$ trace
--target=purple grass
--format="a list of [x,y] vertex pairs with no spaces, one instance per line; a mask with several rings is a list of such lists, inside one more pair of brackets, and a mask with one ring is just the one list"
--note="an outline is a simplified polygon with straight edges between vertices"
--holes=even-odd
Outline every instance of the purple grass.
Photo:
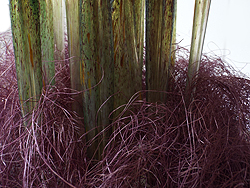
[[249,119],[249,109],[250,80],[240,76],[232,68],[224,63],[218,58],[213,59],[204,56],[202,62],[199,74],[194,86],[196,89],[193,102],[187,107],[185,103],[183,94],[185,90],[187,67],[187,60],[179,57],[175,70],[171,87],[172,91],[167,93],[167,100],[166,104],[158,103],[149,103],[142,101],[136,101],[127,105],[124,113],[111,125],[117,128],[106,147],[104,158],[99,164],[99,171],[93,171],[92,175],[96,181],[92,181],[93,186],[97,185],[100,187],[249,187],[250,167]]
[[[115,118],[113,123],[107,127],[106,131],[112,128],[116,128],[107,144],[101,161],[94,163],[86,157],[86,150],[89,143],[85,143],[84,136],[79,134],[82,118],[72,111],[71,107],[78,92],[70,90],[69,61],[56,62],[56,85],[45,88],[36,109],[22,119],[19,105],[17,84],[13,51],[10,32],[0,34],[1,53],[0,62],[0,176],[0,187],[180,187],[250,187],[250,138],[249,133],[250,117],[250,80],[233,69],[219,58],[203,56],[199,74],[192,87],[195,88],[194,99],[188,106],[184,100],[187,73],[188,53],[184,51],[185,57],[178,56],[171,80],[170,92],[164,92],[167,96],[167,103],[150,103],[138,99],[141,93],[158,91],[141,91],[135,94],[128,103],[119,108],[124,110]],[[27,126],[22,125],[25,120]],[[67,58],[67,47],[65,53]]]

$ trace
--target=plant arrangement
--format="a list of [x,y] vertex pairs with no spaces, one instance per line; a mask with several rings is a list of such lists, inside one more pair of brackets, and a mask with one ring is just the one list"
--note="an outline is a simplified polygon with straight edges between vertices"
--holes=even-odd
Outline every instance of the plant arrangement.
[[[60,5],[61,1],[26,1],[10,0],[12,30],[0,35],[1,54],[0,65],[0,126],[0,170],[0,186],[5,187],[249,187],[250,171],[249,106],[250,79],[234,69],[219,58],[202,55],[202,49],[208,16],[210,1],[196,1],[191,49],[190,53],[175,42],[176,1],[147,1],[142,0],[128,1],[117,0],[111,1],[65,1],[67,14],[67,37],[61,34],[62,30]],[[144,28],[144,18],[146,14],[146,23]],[[144,44],[144,32],[146,37]]]

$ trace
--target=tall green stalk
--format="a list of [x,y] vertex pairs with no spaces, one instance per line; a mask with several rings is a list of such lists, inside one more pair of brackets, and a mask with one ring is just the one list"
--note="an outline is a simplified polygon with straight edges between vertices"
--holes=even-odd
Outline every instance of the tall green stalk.
[[41,41],[42,61],[44,81],[46,85],[50,84],[54,85],[55,83],[54,77],[55,75],[54,51],[54,37],[53,16],[53,7],[52,0],[40,0],[40,20],[41,28],[40,26],[41,37]]
[[[85,0],[81,0],[80,3],[80,43],[81,65],[80,73],[81,77],[81,83],[83,87],[84,92],[83,101],[84,121],[85,129],[88,133],[85,140],[89,141],[95,137],[97,133],[96,124],[96,116],[97,112],[96,107],[96,102],[98,105],[97,96],[97,87],[93,88],[96,84],[96,54],[97,50],[96,41],[97,36],[98,28],[96,23],[98,23],[95,18],[94,14],[97,14],[97,1]],[[98,143],[94,142],[87,152],[87,155],[91,158],[98,147]]]
[[64,18],[63,1],[65,0],[52,0],[53,4],[53,17],[54,35],[54,41],[56,50],[55,57],[56,60],[64,60],[64,48],[65,46],[64,41],[65,43],[64,36]]
[[137,53],[139,68],[138,67],[139,75],[137,75],[141,77],[142,73],[143,58],[144,52],[144,33],[145,23],[144,25],[145,17],[145,0],[136,0],[138,1],[134,1],[133,7],[134,17],[135,36],[136,49]]
[[79,22],[79,1],[77,0],[66,0],[66,12],[67,24],[68,44],[70,60],[70,67],[71,85],[72,89],[74,89],[81,92],[82,88],[80,74],[81,65],[80,60],[80,42],[79,37],[80,39],[79,32]]
[[[111,27],[111,8],[109,0],[101,1],[103,0],[94,1],[89,0],[85,1],[80,1],[80,43],[81,65],[80,73],[81,83],[83,87],[84,93],[83,99],[84,119],[85,128],[87,132],[90,131],[87,135],[87,141],[89,141],[95,137],[97,133],[104,129],[105,125],[109,124],[109,115],[112,110],[113,104],[112,100],[107,101],[101,108],[101,106],[113,92],[113,47]],[[103,139],[100,146],[98,151],[95,156],[95,158],[99,159],[102,152],[107,135],[103,135]],[[98,147],[98,141],[95,141],[89,149],[88,156],[91,158]],[[100,111],[98,111],[99,107]]]
[[115,65],[114,74],[114,81],[115,93],[119,93],[114,96],[114,107],[116,108],[122,104],[126,104],[132,95],[136,92],[142,89],[142,65],[143,45],[144,13],[144,0],[127,1],[123,0],[115,0],[112,6],[113,8],[112,21],[114,37],[114,67]]
[[[39,1],[19,0],[10,0],[10,9],[12,30],[14,51],[15,55],[16,68],[18,83],[19,95],[22,113],[24,117],[28,113],[33,110],[36,104],[40,97],[42,90],[43,85],[42,80],[42,70],[41,51],[40,28],[39,3]],[[31,99],[27,102],[25,101]]]
[[[113,98],[109,98],[114,92],[114,63],[113,65],[114,60],[113,39],[112,28],[111,7],[110,0],[99,0],[98,2],[99,34],[98,32],[99,37],[97,42],[98,50],[98,56],[96,68],[97,70],[96,74],[97,78],[97,81],[101,81],[99,88],[99,104],[97,105],[97,109],[101,108],[98,113],[98,133],[105,129],[105,127],[111,123],[109,117],[109,116],[113,109],[114,102]],[[102,135],[102,139],[99,154],[100,156],[105,145],[111,133],[110,131],[104,131]],[[101,104],[103,106],[100,108]]]
[[191,43],[190,56],[188,68],[188,74],[186,88],[186,94],[185,99],[186,97],[186,102],[189,103],[192,99],[192,95],[194,91],[195,90],[191,90],[193,84],[198,72],[200,65],[201,58],[206,29],[208,18],[211,0],[196,0],[195,3],[195,7],[193,23],[192,39]]
[[[175,7],[176,5],[175,0],[146,0],[146,9],[147,7],[146,16],[146,85],[148,90],[167,91],[170,74],[171,62],[171,54],[172,44],[174,29],[174,24],[176,8]],[[163,93],[155,93],[149,92],[147,96],[147,100],[151,102],[157,102],[161,101],[164,102],[166,99],[166,95]]]

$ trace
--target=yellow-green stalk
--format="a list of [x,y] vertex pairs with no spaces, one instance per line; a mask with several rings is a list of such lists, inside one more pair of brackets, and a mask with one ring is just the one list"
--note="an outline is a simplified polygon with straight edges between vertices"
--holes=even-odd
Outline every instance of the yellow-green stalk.
[[203,46],[205,35],[208,18],[211,0],[196,0],[195,2],[195,6],[193,24],[192,37],[189,62],[188,68],[188,72],[186,88],[186,94],[185,98],[187,103],[191,102],[192,98],[192,94],[195,90],[191,90],[192,84],[194,84],[194,82],[193,82],[197,75],[200,65],[201,58]]
[[40,26],[41,38],[41,46],[43,73],[44,81],[47,86],[49,84],[54,85],[55,83],[55,78],[54,80],[55,73],[54,52],[54,38],[53,17],[53,7],[52,0],[40,0],[40,20],[41,28]]
[[177,0],[175,0],[174,4],[175,2],[174,9],[175,7],[174,13],[175,11],[174,18],[173,29],[172,40],[171,55],[171,63],[170,72],[171,74],[171,69],[174,67],[176,58],[175,54],[176,48],[177,50],[176,37],[176,32],[177,16]]
[[[99,29],[97,45],[98,49],[96,69],[96,75],[97,81],[101,81],[98,87],[98,96],[99,104],[96,105],[97,109],[101,108],[98,113],[98,133],[105,129],[105,127],[111,123],[109,117],[109,116],[113,109],[114,102],[112,96],[107,102],[107,100],[114,92],[114,58],[113,42],[111,12],[111,5],[109,0],[98,0],[98,7]],[[99,153],[99,159],[102,152],[104,148],[111,133],[110,131],[104,131],[101,138],[101,143]],[[100,108],[101,104],[103,106]]]
[[[11,21],[13,41],[14,50],[17,76],[19,93],[21,108],[23,116],[32,111],[36,105],[40,97],[42,90],[43,85],[42,78],[42,71],[41,50],[40,29],[39,0],[34,1],[24,0],[10,0],[10,7]],[[27,102],[28,98],[30,100]]]
[[[169,78],[170,77],[171,57],[172,41],[173,39],[175,14],[176,10],[175,6],[176,6],[175,0],[146,0],[146,54],[146,85],[148,90],[167,91]],[[163,93],[159,93],[149,92],[147,96],[147,100],[151,102],[164,102],[166,99],[166,95]]]
[[112,7],[113,9],[112,22],[114,37],[114,89],[115,93],[119,93],[114,96],[114,107],[116,108],[122,104],[126,104],[132,95],[136,92],[142,89],[142,58],[143,40],[144,18],[144,0],[127,1],[125,0],[114,0]]
[[[106,0],[104,1],[100,0],[96,1],[86,0],[88,1],[80,1],[80,54],[81,64],[80,75],[82,87],[84,91],[83,98],[84,126],[87,132],[90,131],[87,135],[87,142],[92,139],[109,124],[109,115],[113,108],[113,100],[111,99],[104,104],[103,104],[114,92],[113,72],[114,68],[113,59],[113,42],[111,22],[111,8],[110,1]],[[97,159],[101,159],[101,154],[105,145],[105,141],[107,140],[108,134],[102,134],[102,138],[92,144],[88,151],[88,156],[91,158],[98,147],[98,151],[94,157]]]
[[[95,137],[97,133],[96,115],[97,113],[96,104],[98,104],[97,97],[97,88],[94,86],[97,84],[96,79],[96,71],[97,61],[96,57],[97,51],[96,40],[97,42],[98,24],[98,17],[95,16],[98,15],[98,2],[90,0],[81,0],[80,3],[80,45],[81,65],[80,74],[81,78],[81,82],[84,91],[83,96],[83,103],[84,119],[85,131],[88,132],[86,137],[86,141],[89,141]],[[90,148],[89,146],[87,153],[88,157],[92,158],[94,154],[98,147],[98,143],[94,142]],[[96,159],[99,156],[95,156]]]
[[63,4],[64,0],[52,0],[53,6],[53,17],[54,35],[54,41],[56,50],[55,57],[56,60],[64,60],[64,50],[65,46],[64,41],[65,43],[64,37],[65,39],[64,34],[65,30],[64,29],[64,13]]

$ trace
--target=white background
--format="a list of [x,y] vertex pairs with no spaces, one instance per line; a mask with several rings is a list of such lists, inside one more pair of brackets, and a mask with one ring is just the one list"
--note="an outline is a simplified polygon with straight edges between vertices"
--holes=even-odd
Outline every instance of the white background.
[[9,8],[8,3],[9,5],[9,0],[0,0],[0,32],[6,31],[9,27],[10,29],[10,23]]
[[[226,61],[232,64],[238,69],[249,75],[250,75],[250,5],[250,0],[212,0],[211,4],[205,40],[203,52],[205,53],[209,53],[212,55],[216,55],[220,57]],[[194,4],[195,0],[177,0],[177,42],[179,41],[181,46],[183,46],[189,49],[191,40],[192,31],[192,27],[194,8]],[[9,7],[8,6],[9,0],[0,0],[0,32],[5,31],[10,27]]]

